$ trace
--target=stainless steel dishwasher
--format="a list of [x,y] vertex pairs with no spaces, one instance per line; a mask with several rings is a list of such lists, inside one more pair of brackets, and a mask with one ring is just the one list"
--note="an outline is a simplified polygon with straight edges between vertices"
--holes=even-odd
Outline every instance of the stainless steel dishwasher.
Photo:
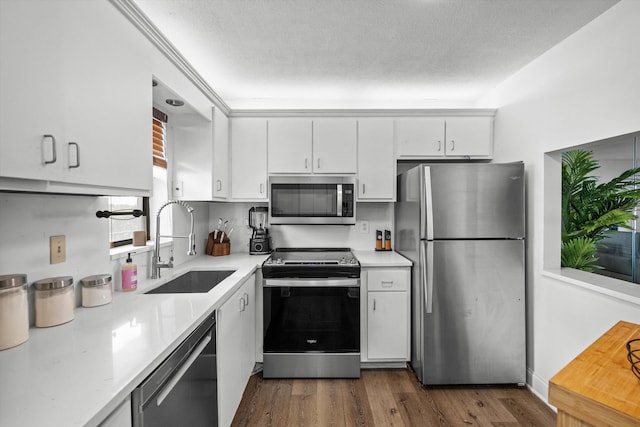
[[202,426],[213,427],[217,426],[217,397],[215,313],[212,313],[166,360],[132,392],[133,427],[166,426],[174,426],[183,425],[193,427]]

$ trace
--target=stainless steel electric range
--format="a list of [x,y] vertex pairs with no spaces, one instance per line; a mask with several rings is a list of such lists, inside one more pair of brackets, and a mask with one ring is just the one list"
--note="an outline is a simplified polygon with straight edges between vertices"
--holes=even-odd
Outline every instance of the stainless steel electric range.
[[359,378],[360,371],[360,264],[348,248],[279,248],[262,265],[263,282],[264,332],[264,349],[263,378]]

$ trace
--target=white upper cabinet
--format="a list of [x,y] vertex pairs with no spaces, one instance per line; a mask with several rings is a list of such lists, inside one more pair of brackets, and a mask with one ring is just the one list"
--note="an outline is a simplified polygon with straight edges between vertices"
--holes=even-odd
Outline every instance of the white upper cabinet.
[[206,118],[195,112],[185,114],[174,114],[169,117],[168,125],[172,128],[173,162],[173,170],[174,174],[173,185],[173,197],[182,200],[211,200],[213,196],[213,159],[212,122],[211,118]]
[[272,174],[285,173],[356,173],[357,165],[357,125],[356,120],[348,118],[307,119],[303,118],[277,118],[268,120],[268,173]]
[[393,131],[394,127],[393,119],[387,118],[367,118],[358,120],[358,188],[357,195],[358,201],[395,201],[396,163],[394,156]]
[[303,118],[277,118],[268,120],[268,171],[270,174],[277,173],[312,173],[312,124],[311,120]]
[[356,120],[348,118],[328,118],[313,120],[313,173],[356,173],[357,165],[357,124]]
[[410,117],[408,118],[399,118],[395,120],[395,144],[398,157],[440,157],[444,156],[445,120],[440,117]]
[[446,119],[446,142],[445,151],[448,156],[467,156],[479,158],[480,157],[492,157],[493,123],[493,118],[489,117],[450,117]]
[[214,153],[213,176],[213,199],[226,200],[230,194],[229,169],[229,119],[220,109],[214,107],[213,122],[213,135]]
[[440,117],[413,117],[399,118],[395,120],[395,135],[396,157],[400,159],[416,159],[425,158],[429,159],[448,158],[461,158],[488,159],[492,158],[493,138],[492,128],[493,124],[493,116],[464,116]]
[[151,115],[152,98],[150,62],[145,38],[109,2],[45,1],[0,1],[0,49],[3,64],[0,70],[0,188],[73,193],[149,195],[152,187]]
[[231,171],[232,199],[248,201],[265,201],[267,197],[267,121],[263,118],[231,118]]

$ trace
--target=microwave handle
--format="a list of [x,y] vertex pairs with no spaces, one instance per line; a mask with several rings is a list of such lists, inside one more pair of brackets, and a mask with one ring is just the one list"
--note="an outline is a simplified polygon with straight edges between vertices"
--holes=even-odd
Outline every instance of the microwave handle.
[[342,215],[343,217],[343,185],[341,184],[337,184],[337,203],[336,208],[337,216],[341,217]]

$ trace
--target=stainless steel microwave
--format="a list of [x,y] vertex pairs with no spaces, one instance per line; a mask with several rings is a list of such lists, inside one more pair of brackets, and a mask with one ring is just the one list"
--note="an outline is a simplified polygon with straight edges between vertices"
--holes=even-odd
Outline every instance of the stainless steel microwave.
[[356,180],[354,175],[343,175],[339,176],[269,176],[269,225],[286,224],[324,224],[355,225],[355,186]]

